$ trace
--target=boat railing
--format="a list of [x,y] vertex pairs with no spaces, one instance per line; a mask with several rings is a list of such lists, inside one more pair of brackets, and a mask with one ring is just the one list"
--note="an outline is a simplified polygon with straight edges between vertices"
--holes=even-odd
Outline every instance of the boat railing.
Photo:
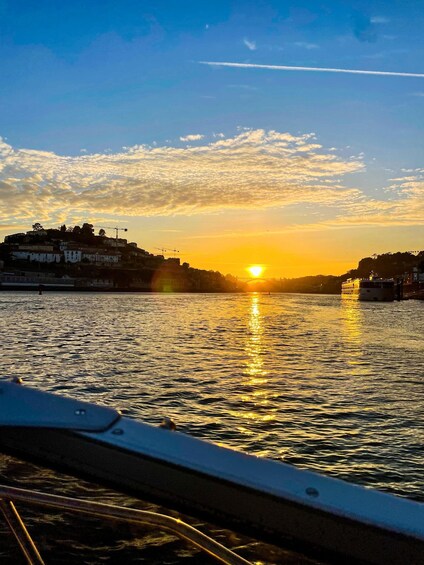
[[54,508],[87,515],[108,520],[113,520],[132,524],[152,526],[171,533],[189,542],[223,563],[230,565],[248,565],[249,562],[210,537],[179,519],[158,513],[102,503],[81,499],[49,494],[31,490],[0,485],[0,509],[9,528],[16,540],[28,564],[33,565],[41,565],[45,563],[42,558],[23,521],[16,508],[14,503],[18,501],[27,504]]

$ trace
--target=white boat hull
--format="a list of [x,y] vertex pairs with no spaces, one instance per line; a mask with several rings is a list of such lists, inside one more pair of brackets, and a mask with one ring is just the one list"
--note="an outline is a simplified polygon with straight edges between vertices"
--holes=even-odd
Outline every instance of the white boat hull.
[[363,301],[382,301],[387,302],[394,301],[397,287],[393,279],[380,279],[375,277],[370,279],[349,279],[342,283],[342,298],[348,298]]
[[[251,456],[195,439],[180,433],[154,427],[112,414],[106,429],[95,431],[80,431],[69,429],[69,422],[59,421],[60,429],[51,429],[51,422],[47,422],[47,428],[30,425],[19,427],[14,420],[12,427],[0,419],[0,446],[10,452],[69,471],[79,476],[94,478],[132,494],[163,503],[191,514],[206,517],[211,521],[284,546],[291,546],[318,556],[330,555],[338,562],[362,562],[378,564],[411,564],[424,562],[424,505],[419,503],[353,485],[274,461]],[[0,395],[0,410],[9,390]],[[78,406],[96,407],[73,401]],[[90,428],[97,425],[95,417]],[[28,391],[44,394],[22,387]]]
[[394,302],[394,292],[389,289],[357,289],[357,292],[342,292],[342,298],[349,298],[361,301],[375,301]]

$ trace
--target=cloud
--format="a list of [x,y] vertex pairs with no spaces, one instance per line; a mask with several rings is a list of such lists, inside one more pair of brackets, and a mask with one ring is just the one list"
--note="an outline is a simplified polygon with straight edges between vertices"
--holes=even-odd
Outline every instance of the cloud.
[[228,87],[226,88],[231,88],[244,90],[251,91],[257,91],[259,90],[258,87],[253,86],[245,84],[230,84],[226,86]]
[[[304,204],[327,210],[325,221],[311,224],[315,230],[321,224],[323,229],[369,225],[424,225],[424,169],[404,169],[399,177],[390,179],[382,200],[370,198],[358,189],[346,187],[343,183],[344,176],[366,171],[361,157],[340,158],[334,154],[335,148],[325,149],[317,142],[314,134],[295,135],[285,132],[240,128],[238,134],[231,137],[216,133],[209,144],[182,147],[141,145],[127,148],[119,153],[87,154],[71,157],[48,152],[26,149],[16,149],[0,139],[0,224],[19,226],[35,222],[68,223],[96,217],[193,215],[228,210],[255,210]],[[298,229],[289,225],[283,229]]]
[[381,16],[375,16],[370,18],[370,23],[375,24],[385,24],[390,22],[390,21],[387,17]]
[[424,73],[411,73],[399,72],[379,71],[343,69],[330,68],[289,66],[278,65],[256,64],[232,62],[223,62],[199,61],[199,64],[220,67],[245,68],[250,68],[274,70],[285,71],[306,71],[321,72],[344,73],[369,75],[388,76],[407,77],[424,78]]
[[8,224],[4,223],[6,224],[0,224],[0,231],[11,232],[9,231],[14,230],[16,232],[17,229],[22,229],[22,231],[24,231],[28,230],[28,224],[25,224],[19,225],[15,223],[13,224]]
[[256,42],[254,41],[250,41],[246,38],[244,38],[243,41],[244,44],[249,50],[254,51],[257,49]]
[[389,200],[377,200],[363,196],[347,204],[345,213],[330,223],[334,225],[351,226],[355,225],[382,226],[413,226],[424,225],[424,175],[422,169],[416,169],[412,175],[392,179],[392,184],[386,187],[385,192],[393,194]]
[[308,50],[318,49],[319,47],[319,45],[313,43],[303,42],[295,42],[294,45],[298,47],[304,48]]
[[0,141],[0,220],[8,223],[29,221],[63,222],[72,217],[91,217],[95,214],[106,214],[126,216],[191,215],[230,209],[262,209],[284,206],[299,202],[337,204],[342,205],[358,197],[358,191],[343,187],[339,180],[345,175],[363,170],[364,166],[360,160],[344,160],[325,150],[315,141],[312,134],[294,136],[289,133],[259,130],[244,130],[232,137],[216,136],[212,142],[198,146],[172,147],[133,146],[118,153],[89,154],[74,157],[62,156],[53,153],[27,149],[15,149],[4,142]]
[[195,141],[200,140],[204,138],[204,135],[198,134],[190,134],[184,137],[180,137],[179,139],[184,142]]
[[356,12],[352,15],[353,27],[353,32],[355,36],[359,41],[364,42],[375,42],[377,39],[377,34],[373,23],[369,16],[361,12]]

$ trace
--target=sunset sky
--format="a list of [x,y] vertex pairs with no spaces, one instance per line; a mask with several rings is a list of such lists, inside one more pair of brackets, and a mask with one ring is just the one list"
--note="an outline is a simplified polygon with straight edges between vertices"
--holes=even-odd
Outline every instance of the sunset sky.
[[91,222],[96,226],[127,226],[129,240],[154,253],[163,248],[180,250],[179,257],[193,266],[247,277],[250,264],[263,265],[266,277],[291,277],[311,274],[340,274],[355,266],[361,257],[391,251],[424,249],[424,1],[244,1],[222,2],[158,0],[46,1],[0,0],[0,240],[8,233],[27,231],[37,220],[47,228]]

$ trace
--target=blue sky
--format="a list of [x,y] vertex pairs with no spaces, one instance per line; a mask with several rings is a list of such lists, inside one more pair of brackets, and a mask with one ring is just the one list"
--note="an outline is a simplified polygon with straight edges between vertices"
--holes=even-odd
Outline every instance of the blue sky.
[[[271,223],[273,232],[313,225],[334,220],[339,231],[342,218],[346,218],[345,231],[362,224],[353,218],[370,214],[367,230],[373,228],[376,241],[384,240],[379,231],[391,224],[403,246],[414,247],[414,232],[422,238],[423,228],[418,218],[423,195],[422,184],[424,77],[366,75],[265,69],[253,65],[348,69],[424,74],[424,2],[271,2],[97,1],[79,2],[0,0],[0,131],[4,147],[0,181],[7,183],[1,220],[3,227],[31,225],[30,210],[23,210],[17,178],[31,180],[41,193],[48,184],[51,192],[42,209],[43,222],[70,221],[92,217],[101,222],[112,219],[132,227],[134,240],[145,238],[144,246],[160,242],[162,229],[175,234],[173,241],[194,251],[191,260],[206,265],[209,260],[219,269],[219,253],[204,256],[191,238],[217,238],[221,232],[235,238],[264,232],[264,226]],[[167,196],[171,206],[155,205],[159,193],[172,184],[172,170],[163,161],[166,146],[175,152],[188,146],[206,149],[226,139],[233,152],[224,159],[235,159],[242,146],[259,144],[254,153],[259,171],[265,165],[260,156],[276,138],[252,135],[248,141],[236,137],[247,131],[274,131],[291,135],[291,143],[313,133],[314,145],[304,155],[324,154],[336,158],[341,169],[316,171],[315,180],[327,175],[342,191],[357,190],[355,199],[369,202],[366,212],[340,210],[340,199],[321,199],[311,211],[311,195],[305,196],[305,185],[291,192],[289,198],[274,197],[279,178],[269,177],[266,191],[258,190],[251,170],[230,199],[231,187],[208,178],[179,176],[178,196]],[[78,200],[77,180],[59,176],[60,157],[71,159],[82,177],[80,157],[107,155],[116,162],[134,146],[162,150],[162,154],[148,153],[148,159],[158,158],[157,167],[145,173],[156,182],[146,187],[126,161],[113,176],[130,177],[125,192],[128,212],[115,205],[117,192],[109,193],[110,205],[106,206],[108,178],[104,159],[101,171],[92,169],[90,180],[81,181],[92,198],[83,207]],[[37,181],[25,150],[44,157]],[[61,206],[56,209],[50,198],[66,185],[76,198],[58,200]],[[200,61],[251,64],[249,68],[207,65]],[[280,162],[302,176],[298,158]],[[172,153],[179,171],[188,154]],[[215,192],[192,198],[200,184]],[[240,273],[242,266],[227,260],[227,270]],[[349,262],[365,251],[364,242],[352,253]],[[392,206],[389,216],[387,204],[395,199],[402,208]],[[204,234],[205,220],[216,231]],[[374,215],[380,201],[383,205],[379,219]],[[161,180],[161,166],[168,170],[167,178]],[[101,180],[105,180],[101,198],[97,194]],[[147,153],[139,156],[144,167]],[[253,156],[241,153],[246,162]],[[414,213],[407,219],[408,206]],[[260,261],[260,250],[254,256]]]

